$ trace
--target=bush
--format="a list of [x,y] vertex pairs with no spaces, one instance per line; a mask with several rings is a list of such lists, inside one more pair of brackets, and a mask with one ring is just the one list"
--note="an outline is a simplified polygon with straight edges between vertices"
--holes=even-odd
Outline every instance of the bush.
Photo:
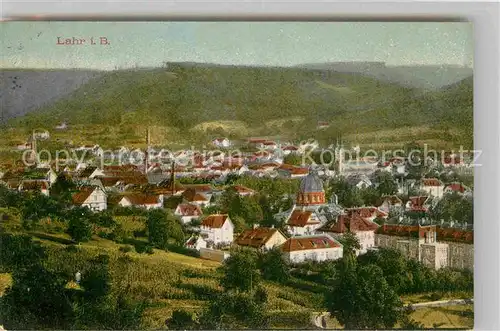
[[437,301],[441,299],[442,299],[443,295],[441,293],[435,292],[431,294],[429,298],[430,298],[431,301]]
[[80,250],[78,246],[72,244],[67,246],[66,245],[65,249],[67,252],[76,253],[80,252]]
[[133,247],[132,249],[132,246],[128,245],[123,245],[125,246],[121,246],[119,249],[120,252],[126,253],[132,251]]

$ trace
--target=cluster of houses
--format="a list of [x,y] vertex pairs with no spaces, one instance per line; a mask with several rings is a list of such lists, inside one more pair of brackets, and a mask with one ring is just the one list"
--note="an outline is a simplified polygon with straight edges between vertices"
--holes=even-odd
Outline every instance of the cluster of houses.
[[[302,167],[283,163],[284,157],[291,153],[301,154],[308,150],[319,148],[315,140],[305,141],[298,145],[281,144],[269,139],[248,139],[248,145],[258,148],[259,152],[250,152],[240,155],[233,155],[222,150],[215,153],[204,154],[190,150],[169,154],[167,161],[154,158],[162,152],[150,148],[144,153],[149,157],[146,162],[138,164],[112,165],[99,167],[83,162],[65,166],[63,172],[77,187],[72,196],[73,204],[99,212],[111,207],[163,208],[167,197],[180,196],[182,201],[174,208],[174,213],[184,224],[192,226],[196,233],[185,242],[187,247],[215,256],[227,257],[226,253],[217,254],[215,250],[233,245],[264,249],[279,247],[290,262],[297,263],[308,260],[321,261],[342,258],[343,250],[339,240],[345,233],[352,232],[358,237],[361,246],[356,254],[362,254],[378,247],[393,247],[431,267],[438,268],[446,266],[473,269],[473,232],[468,225],[449,223],[431,224],[426,217],[417,222],[401,216],[394,224],[387,218],[392,211],[402,215],[406,211],[415,211],[425,215],[433,205],[446,194],[454,192],[472,197],[472,190],[460,183],[445,184],[437,178],[425,178],[418,182],[398,183],[400,193],[404,193],[408,186],[418,187],[422,195],[410,197],[406,203],[396,196],[387,196],[376,206],[366,206],[354,208],[342,208],[335,194],[327,201],[323,183],[324,179],[339,175],[344,176],[349,184],[360,189],[373,186],[372,175],[377,171],[386,171],[402,178],[408,173],[407,164],[403,158],[395,158],[382,162],[367,158],[354,161],[344,161],[342,147],[333,147],[337,166]],[[223,191],[210,184],[180,184],[176,179],[180,177],[188,177],[214,183],[223,182],[230,174],[274,178],[301,178],[300,188],[292,208],[275,215],[276,220],[285,226],[283,231],[275,228],[255,227],[236,235],[234,225],[228,215],[203,215],[203,208],[210,206]],[[18,191],[37,191],[48,196],[57,176],[52,165],[39,165],[35,167],[0,169],[0,183]],[[96,156],[103,156],[103,149],[97,145],[75,147],[75,151],[88,152]],[[220,148],[228,148],[234,144],[226,138],[217,138],[212,141],[213,145]],[[235,185],[234,190],[243,197],[257,193],[246,187]],[[131,152],[123,146],[115,152],[119,155],[127,155]],[[461,167],[452,156],[448,161],[457,167]]]

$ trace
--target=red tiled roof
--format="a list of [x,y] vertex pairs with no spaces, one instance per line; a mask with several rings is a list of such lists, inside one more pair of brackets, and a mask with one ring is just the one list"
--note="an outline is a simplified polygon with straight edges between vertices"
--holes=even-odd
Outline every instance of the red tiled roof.
[[437,227],[437,239],[440,241],[461,241],[465,242],[472,243],[474,239],[474,236],[473,231],[469,230],[462,230],[450,228],[445,228]]
[[351,215],[343,214],[338,216],[336,221],[327,224],[319,229],[319,231],[338,233],[344,233],[350,230],[351,232],[370,231],[376,231],[379,227],[377,224],[355,213]]
[[236,244],[242,246],[248,246],[256,248],[259,248],[266,244],[274,234],[278,232],[278,230],[273,228],[257,227],[259,228],[246,230],[241,233],[235,241]]
[[255,192],[255,191],[251,189],[241,185],[234,185],[233,187],[237,192],[241,194],[244,193],[248,193],[250,194]]
[[318,222],[310,222],[310,218],[313,212],[309,211],[294,210],[290,216],[289,221],[288,219],[287,225],[292,226],[303,227],[308,224],[316,223]]
[[154,205],[160,203],[160,201],[159,196],[155,195],[139,193],[132,193],[130,194],[125,195],[122,197],[126,199],[133,205]]
[[424,238],[426,232],[431,231],[436,231],[436,226],[434,225],[425,226],[413,225],[386,224],[385,224],[377,229],[377,233],[391,235],[401,236],[416,235],[420,238]]
[[205,226],[211,228],[221,228],[224,224],[228,218],[228,214],[213,214],[215,215],[210,215],[205,218],[200,225]]
[[460,183],[454,183],[450,184],[444,189],[449,190],[456,192],[464,193],[465,192],[467,188],[463,185]]
[[20,184],[20,189],[26,191],[30,191],[47,190],[49,186],[47,181],[41,180],[22,180]]
[[94,192],[95,188],[93,187],[82,187],[84,188],[80,188],[80,191],[73,194],[72,196],[72,200],[74,204],[80,205],[84,203],[90,195]]
[[415,196],[409,198],[410,204],[410,209],[413,211],[427,211],[427,208],[423,206],[428,199],[428,197],[426,196]]
[[358,214],[360,216],[364,218],[377,217],[386,217],[389,215],[376,207],[357,207],[355,208],[347,208],[346,210],[348,215]]
[[286,151],[288,150],[293,151],[299,150],[298,149],[298,147],[292,146],[287,146],[282,149]]
[[287,252],[318,249],[331,248],[342,247],[328,236],[317,236],[315,237],[293,237],[288,239],[282,246],[282,251]]
[[207,184],[183,184],[183,187],[187,190],[192,189],[196,191],[197,192],[210,192],[213,190],[211,185]]
[[266,141],[262,142],[263,145],[268,146],[272,145],[276,145],[277,144],[273,141]]
[[199,193],[192,189],[188,189],[190,190],[186,190],[183,194],[183,197],[188,201],[192,202],[199,201],[208,201],[208,200],[203,194]]
[[439,179],[435,178],[425,178],[423,179],[422,180],[422,184],[425,186],[431,186],[435,187],[438,186],[442,186],[443,184]]
[[202,212],[199,206],[191,204],[189,204],[183,203],[185,204],[180,204],[178,205],[179,213],[183,216],[198,216],[202,214]]

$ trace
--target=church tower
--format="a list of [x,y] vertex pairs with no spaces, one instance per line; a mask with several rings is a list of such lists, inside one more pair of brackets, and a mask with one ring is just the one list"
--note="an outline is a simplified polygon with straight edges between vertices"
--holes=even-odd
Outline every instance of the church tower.
[[315,171],[311,170],[309,174],[301,180],[299,192],[297,196],[296,203],[297,206],[301,206],[322,205],[326,203],[325,192],[323,187],[323,183],[321,179]]

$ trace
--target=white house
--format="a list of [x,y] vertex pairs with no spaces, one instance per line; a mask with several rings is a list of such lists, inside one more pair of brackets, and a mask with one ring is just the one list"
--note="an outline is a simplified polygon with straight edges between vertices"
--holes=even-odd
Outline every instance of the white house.
[[443,196],[445,186],[444,186],[443,182],[436,178],[423,178],[422,181],[421,185],[421,189],[426,192],[431,196],[437,197],[440,198]]
[[101,211],[107,209],[107,198],[106,194],[102,188],[98,187],[87,186],[80,188],[79,192],[73,194],[72,197],[73,204],[78,206],[87,207],[94,211]]
[[198,205],[186,203],[182,203],[177,206],[177,207],[174,212],[175,215],[180,217],[181,220],[183,224],[185,224],[189,223],[194,219],[195,219],[199,218],[202,214],[202,210],[201,209]]
[[219,147],[226,148],[231,146],[231,143],[229,139],[225,138],[217,138],[213,140],[212,143],[214,146]]
[[264,250],[268,250],[278,246],[281,246],[287,239],[283,233],[277,229],[273,228],[261,227],[255,227],[255,228],[246,230],[241,233],[235,240],[235,244],[239,246],[248,247]]
[[231,244],[234,238],[234,225],[227,214],[212,214],[203,219],[200,228],[200,233],[206,241],[211,241],[214,245],[221,244]]
[[328,260],[334,260],[342,258],[343,252],[343,248],[341,244],[330,236],[325,234],[317,235],[294,237],[288,239],[281,247],[282,252],[285,259],[292,263],[298,263],[306,261],[316,261],[318,262]]
[[121,197],[119,201],[118,200],[118,205],[125,207],[129,207],[131,206],[148,209],[146,210],[157,208],[163,208],[163,195],[155,195],[139,193],[131,193]]
[[287,228],[293,236],[301,236],[314,233],[313,232],[321,226],[321,222],[315,216],[317,215],[310,210],[306,210],[294,209],[290,215],[286,224]]
[[206,240],[201,237],[202,236],[193,235],[186,241],[185,246],[186,248],[193,249],[199,251],[203,248],[207,248],[207,244]]

